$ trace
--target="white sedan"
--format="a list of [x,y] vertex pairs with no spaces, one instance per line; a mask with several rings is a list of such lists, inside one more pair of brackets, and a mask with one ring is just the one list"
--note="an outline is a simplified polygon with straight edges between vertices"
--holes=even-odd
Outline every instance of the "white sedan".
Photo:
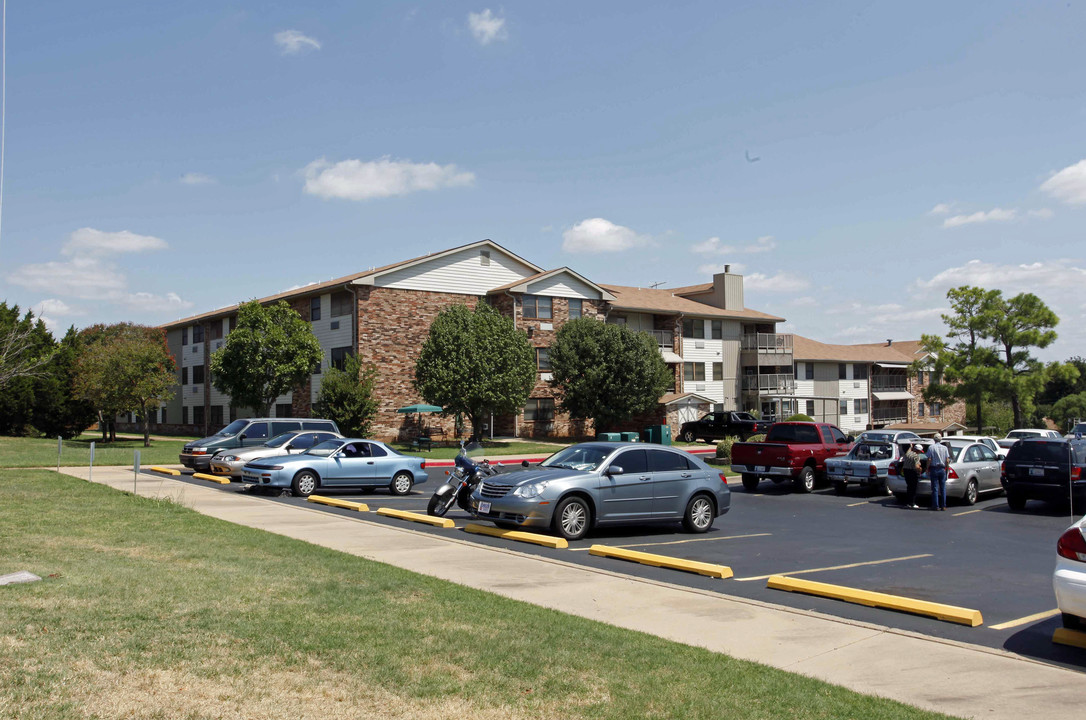
[[1059,610],[1061,611],[1064,628],[1086,631],[1086,533],[1086,515],[1067,530],[1059,539],[1057,545],[1057,561],[1053,579],[1053,585]]

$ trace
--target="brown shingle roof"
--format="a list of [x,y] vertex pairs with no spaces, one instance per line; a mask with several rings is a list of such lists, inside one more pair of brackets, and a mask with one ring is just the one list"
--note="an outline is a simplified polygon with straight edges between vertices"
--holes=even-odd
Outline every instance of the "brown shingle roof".
[[750,309],[738,310],[725,310],[675,295],[673,290],[639,288],[604,284],[600,285],[617,297],[611,304],[617,309],[660,313],[665,314],[682,314],[696,316],[781,322],[785,319]]
[[793,355],[795,360],[804,361],[873,362],[910,363],[917,359],[910,349],[918,345],[917,341],[900,343],[896,342],[889,346],[884,343],[851,345],[836,345],[823,343],[798,335],[793,335]]

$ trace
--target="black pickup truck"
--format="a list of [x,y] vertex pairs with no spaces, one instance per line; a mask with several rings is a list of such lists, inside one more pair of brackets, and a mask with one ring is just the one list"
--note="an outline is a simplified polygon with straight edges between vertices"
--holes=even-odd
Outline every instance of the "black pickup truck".
[[754,418],[749,412],[712,412],[705,415],[696,421],[684,423],[681,427],[679,437],[686,442],[693,442],[700,440],[707,442],[735,436],[745,439],[752,435],[766,432],[772,423]]

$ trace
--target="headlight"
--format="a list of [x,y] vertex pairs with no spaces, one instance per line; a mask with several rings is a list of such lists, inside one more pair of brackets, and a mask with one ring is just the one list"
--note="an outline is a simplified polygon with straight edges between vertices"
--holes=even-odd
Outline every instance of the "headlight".
[[513,495],[527,499],[538,497],[546,488],[549,482],[545,481],[531,483],[526,485],[520,486],[514,490]]
[[236,455],[224,455],[219,458],[224,462],[233,462],[239,459]]

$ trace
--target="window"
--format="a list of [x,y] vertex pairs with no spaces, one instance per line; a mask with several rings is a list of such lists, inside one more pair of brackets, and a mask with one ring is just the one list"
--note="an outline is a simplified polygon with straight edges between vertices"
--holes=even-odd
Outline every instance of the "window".
[[806,415],[813,418],[815,413],[815,404],[814,400],[806,400]]
[[701,319],[685,319],[683,322],[683,338],[704,339],[705,335],[705,322]]
[[701,382],[705,380],[705,363],[684,363],[684,380],[688,381]]
[[917,413],[918,417],[925,417],[925,407],[923,402],[917,402]]
[[161,411],[161,416],[160,423],[165,424],[168,422],[167,417],[167,408],[162,406]]
[[188,345],[188,327],[182,328],[181,341],[182,346]]
[[865,364],[853,364],[853,379],[860,380],[868,378],[868,366]]
[[290,403],[276,403],[274,411],[275,415],[274,416],[278,418],[291,417],[292,412]]
[[331,366],[340,370],[344,370],[346,357],[354,354],[353,349],[349,346],[334,348],[331,349]]
[[843,416],[848,414],[849,403],[847,399],[843,399],[839,401],[839,415]]
[[723,363],[719,362],[714,362],[712,365],[712,379],[715,381],[719,381],[723,379]]
[[722,320],[711,320],[711,339],[722,339]]
[[522,313],[524,318],[552,319],[552,299],[549,297],[529,295],[524,295],[522,301]]
[[844,380],[848,379],[847,374],[847,363],[839,363],[839,380]]
[[290,439],[289,444],[292,449],[308,449],[318,442],[318,438],[317,434],[307,433],[302,433]]
[[205,409],[202,405],[193,407],[193,424],[199,426],[203,426],[204,424]]
[[188,425],[188,407],[182,407],[182,424]]
[[237,316],[230,316],[228,323],[228,331],[231,332],[235,330],[237,326]]
[[536,348],[537,368],[539,372],[550,372],[552,368],[549,359],[549,353],[548,348]]
[[542,398],[538,399],[529,399],[524,409],[524,420],[527,422],[551,422],[554,417],[554,400],[549,398]]
[[204,383],[205,377],[205,369],[203,365],[191,366],[192,376],[192,384],[200,384]]
[[187,366],[181,368],[181,385],[189,385],[189,379],[188,372],[189,368]]
[[664,472],[683,471],[691,469],[687,459],[678,453],[660,449],[649,449],[647,451],[649,458],[649,468],[651,472]]
[[217,429],[223,427],[223,407],[220,405],[211,406],[209,417],[211,426]]
[[829,429],[833,442],[840,444],[847,442],[847,439],[843,432],[842,432],[837,428],[831,426]]
[[215,340],[222,339],[223,335],[223,330],[222,319],[214,321],[209,325],[208,336],[208,340]]
[[353,296],[351,292],[347,291],[342,291],[331,294],[331,317],[343,316],[352,314],[352,302]]
[[195,344],[200,343],[204,341],[204,327],[201,325],[196,325],[192,327],[192,343]]
[[316,430],[330,432],[334,432],[335,428],[330,421],[303,421],[302,426],[303,430]]
[[579,299],[571,299],[568,301],[569,315],[569,319],[575,319],[583,317],[583,300]]
[[[301,430],[301,425],[299,421],[279,421],[277,422],[272,422],[272,426],[271,433],[273,437],[286,432]],[[279,410],[284,405],[278,405],[276,413],[276,417],[287,417],[291,414],[292,410],[290,405],[285,405],[287,411],[285,415],[280,415]]]
[[917,379],[919,384],[922,385],[924,384],[924,371],[922,370],[918,370],[917,373]]
[[256,423],[251,423],[244,431],[247,440],[258,439],[266,440],[269,436],[268,431],[268,423],[264,422],[260,422]]
[[941,403],[931,403],[931,416],[936,417],[941,417]]
[[814,380],[814,363],[809,362],[804,364],[805,368],[804,375],[804,379],[809,380]]
[[317,321],[321,319],[321,301],[319,296],[311,299],[310,310],[310,321]]
[[624,474],[643,474],[648,472],[648,462],[646,450],[641,449],[624,451],[614,459],[610,466],[622,467]]
[[867,398],[855,399],[855,413],[859,414],[868,413],[868,402]]

